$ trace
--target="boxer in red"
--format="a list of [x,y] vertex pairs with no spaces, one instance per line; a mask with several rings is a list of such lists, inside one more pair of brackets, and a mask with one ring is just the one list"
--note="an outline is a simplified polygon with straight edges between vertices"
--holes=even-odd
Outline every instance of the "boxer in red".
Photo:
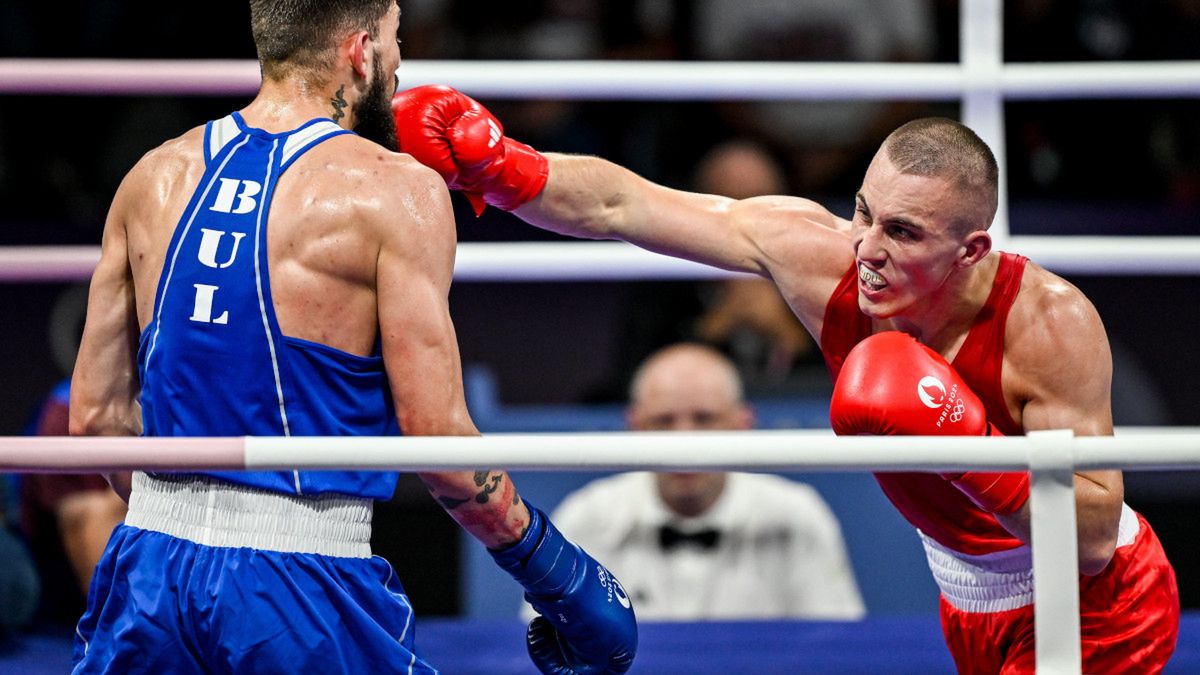
[[[452,188],[463,190],[479,211],[490,203],[544,229],[583,238],[624,240],[657,252],[772,279],[822,349],[837,386],[830,412],[839,434],[1019,434],[1036,429],[1071,428],[1078,435],[1111,435],[1111,356],[1105,330],[1094,307],[1076,287],[1020,256],[994,251],[988,229],[997,209],[998,169],[991,149],[968,128],[949,119],[919,119],[902,126],[887,137],[866,172],[850,221],[810,200],[781,196],[737,200],[668,189],[599,158],[542,153],[503,135],[502,125],[477,102],[447,87],[427,86],[400,93],[392,102],[400,148],[439,172]],[[944,634],[961,673],[1032,673],[1034,666],[1033,609],[1027,476],[970,471],[964,474],[890,473],[876,476],[893,505],[918,529],[940,589]],[[1089,673],[1159,672],[1174,651],[1180,606],[1174,573],[1149,523],[1125,505],[1120,471],[1089,471],[1076,473],[1083,670]]]

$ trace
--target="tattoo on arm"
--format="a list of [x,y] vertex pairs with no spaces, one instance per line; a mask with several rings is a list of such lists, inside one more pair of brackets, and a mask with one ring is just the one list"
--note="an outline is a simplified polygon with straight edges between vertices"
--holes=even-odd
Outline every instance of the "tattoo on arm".
[[469,499],[460,499],[447,496],[437,496],[436,499],[446,510],[452,510],[469,501]]
[[[500,490],[503,480],[503,472],[498,472],[493,475],[488,471],[474,471],[473,480],[479,490],[473,497],[461,498],[445,495],[439,495],[436,489],[427,482],[425,483],[431,494],[446,510],[453,510],[469,502],[474,502],[478,504],[488,504],[492,494]],[[517,505],[520,500],[514,488],[512,504]]]
[[343,84],[338,90],[331,102],[334,109],[334,113],[331,119],[335,122],[341,121],[345,114],[344,110],[348,104],[344,97],[344,93],[345,85]]
[[420,477],[421,481],[434,499],[447,510],[452,510],[471,500],[469,499],[462,499],[438,494],[438,489],[423,477]]
[[474,498],[477,503],[484,504],[488,502],[490,495],[498,489],[504,477],[499,473],[489,478],[488,472],[484,471],[476,471],[474,475],[475,484],[482,489]]

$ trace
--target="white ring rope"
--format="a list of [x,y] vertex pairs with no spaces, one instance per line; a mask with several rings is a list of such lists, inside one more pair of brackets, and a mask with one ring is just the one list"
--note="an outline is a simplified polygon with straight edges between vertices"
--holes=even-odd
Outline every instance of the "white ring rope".
[[[406,60],[397,72],[402,87],[443,82],[483,99],[552,98],[574,100],[956,100],[972,89],[996,89],[1008,100],[1200,97],[1200,62],[1189,61],[1005,64],[989,76],[956,64],[607,61],[466,61]],[[247,96],[256,92],[260,83],[259,65],[253,60],[76,60],[0,58],[0,94]]]
[[[482,98],[736,99],[741,98],[810,99],[963,99],[965,112],[995,148],[1004,145],[1000,99],[1157,96],[1200,96],[1200,62],[1009,64],[980,57],[963,66],[946,64],[601,62],[407,61],[398,71],[404,86],[435,82],[449,83]],[[255,61],[143,61],[0,59],[0,91],[10,93],[141,94],[252,94],[260,84],[258,67]],[[461,281],[521,281],[699,279],[729,276],[722,271],[650,254],[619,243],[566,243],[461,244],[454,277]],[[1096,237],[1008,236],[1007,210],[1002,208],[992,229],[998,248],[1023,253],[1046,267],[1065,274],[1200,274],[1200,237]],[[100,254],[95,247],[0,247],[0,282],[86,280]],[[980,30],[964,31],[964,53],[977,56],[995,48],[996,35]]]
[[[0,437],[0,472],[94,472],[131,469],[164,470],[213,470],[336,469],[415,471],[464,470],[494,465],[516,470],[570,470],[603,471],[624,469],[665,470],[852,471],[872,469],[894,471],[945,471],[963,469],[1025,470],[1030,466],[1034,437],[835,437],[827,430],[796,431],[489,434],[481,437],[231,437],[227,438],[101,437]],[[1069,438],[1061,442],[1071,447],[1061,468],[1086,470],[1125,467],[1164,470],[1193,467],[1200,462],[1200,429],[1196,428],[1118,429],[1116,436]]]
[[1041,642],[1054,641],[1038,652],[1038,663],[1066,664],[1055,668],[1037,667],[1044,672],[1079,672],[1079,605],[1077,576],[1074,469],[1130,466],[1161,469],[1184,468],[1200,463],[1200,433],[1161,428],[1157,433],[1121,433],[1112,437],[1074,438],[1070,431],[1032,432],[1026,437],[832,437],[829,432],[782,432],[774,431],[686,433],[495,434],[483,437],[118,438],[0,437],[0,471],[95,471],[103,469],[316,469],[349,468],[413,471],[464,470],[501,466],[511,469],[542,470],[695,469],[708,470],[883,470],[1030,469],[1030,500],[1035,588],[1035,629]]
[[686,433],[495,434],[484,437],[454,437],[126,438],[0,437],[0,471],[95,471],[103,469],[318,469],[349,468],[411,471],[474,470],[483,467],[535,470],[614,470],[634,468],[653,470],[879,470],[1030,469],[1030,499],[1035,602],[1035,628],[1040,642],[1055,641],[1038,653],[1038,663],[1066,664],[1062,667],[1037,667],[1044,672],[1079,672],[1079,610],[1073,470],[1127,466],[1162,469],[1190,467],[1200,461],[1200,433],[1172,433],[1121,433],[1112,437],[1074,438],[1070,431],[1033,432],[1024,437],[832,437],[828,431],[800,432],[771,431]]
[[[733,273],[684,260],[658,255],[621,242],[495,242],[458,244],[454,279],[475,282],[607,281],[707,279],[730,277]],[[995,248],[1022,253],[1047,268],[1063,274],[1098,275],[1200,275],[1200,237],[1015,236],[995,241]],[[0,247],[0,283],[67,281],[89,280],[101,253],[98,246],[37,246],[33,247]]]

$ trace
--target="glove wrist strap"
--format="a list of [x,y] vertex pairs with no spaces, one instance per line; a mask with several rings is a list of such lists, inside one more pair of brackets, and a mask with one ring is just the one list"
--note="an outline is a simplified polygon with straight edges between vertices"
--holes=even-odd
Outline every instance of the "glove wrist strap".
[[487,203],[507,211],[513,210],[533,199],[542,191],[548,178],[549,166],[548,159],[538,151],[527,145],[506,137],[503,141],[504,145],[504,158],[501,163],[499,172],[488,183],[484,191],[484,198]]

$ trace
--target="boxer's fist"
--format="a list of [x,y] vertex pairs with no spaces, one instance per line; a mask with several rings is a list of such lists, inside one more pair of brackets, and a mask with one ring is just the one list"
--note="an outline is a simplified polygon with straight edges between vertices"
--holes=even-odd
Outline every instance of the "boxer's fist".
[[510,573],[526,590],[526,598],[540,615],[528,625],[527,644],[531,658],[541,672],[562,675],[620,674],[626,672],[632,664],[637,645],[637,626],[631,603],[619,581],[579,547],[565,539],[542,512],[527,504],[530,514],[530,525],[520,541],[508,548],[491,552],[498,565]]
[[505,210],[512,210],[537,196],[544,186],[548,175],[548,160],[533,148],[504,136],[501,124],[480,104],[450,87],[438,85],[426,85],[397,93],[392,102],[392,112],[395,122],[399,149],[440,173],[450,188],[464,191],[479,215],[487,203]]
[[984,406],[953,369],[941,356],[905,333],[890,331],[871,336],[856,345],[846,358],[834,390],[831,405],[831,421],[835,432],[840,435],[989,435],[989,427]]
[[[876,334],[860,342],[847,356],[835,386],[831,404],[831,424],[838,435],[1001,435],[987,420],[985,407],[945,359],[907,334],[892,331]],[[980,507],[994,513],[1011,513],[1023,505],[1028,495],[1028,476],[1023,473],[966,472],[943,475]]]

